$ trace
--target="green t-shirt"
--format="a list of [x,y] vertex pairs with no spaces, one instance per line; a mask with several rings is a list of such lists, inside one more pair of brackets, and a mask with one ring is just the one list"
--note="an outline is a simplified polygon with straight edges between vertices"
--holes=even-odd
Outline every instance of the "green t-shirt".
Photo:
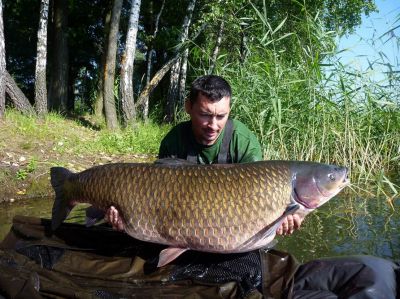
[[[197,163],[202,164],[210,164],[217,163],[218,155],[222,144],[223,136],[225,132],[225,128],[213,145],[209,146],[200,145],[195,140],[190,127],[190,120],[179,124],[173,128],[171,130],[164,138],[161,142],[159,153],[159,158],[175,158],[186,159],[188,152],[186,139],[190,138],[197,156]],[[233,120],[233,130],[232,137],[230,142],[229,151],[232,163],[242,163],[262,160],[262,153],[260,144],[255,136],[244,124],[237,120]]]

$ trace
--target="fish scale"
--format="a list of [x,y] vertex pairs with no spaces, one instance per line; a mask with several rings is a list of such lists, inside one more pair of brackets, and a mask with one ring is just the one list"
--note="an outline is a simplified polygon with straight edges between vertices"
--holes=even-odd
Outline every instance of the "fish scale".
[[[256,164],[240,168],[204,166],[181,166],[161,167],[157,165],[152,166],[140,164],[113,164],[93,168],[79,174],[77,182],[82,186],[83,191],[80,197],[105,209],[111,204],[117,206],[123,213],[127,226],[127,231],[132,235],[140,239],[168,244],[175,241],[180,247],[188,240],[192,247],[206,244],[208,251],[221,250],[232,250],[238,245],[253,235],[269,222],[268,216],[275,218],[282,214],[290,200],[289,169],[283,166],[267,169]],[[276,188],[272,189],[269,184],[265,185],[260,183],[259,177],[274,177]],[[274,201],[274,206],[268,205],[268,198],[282,198],[280,202]],[[160,197],[154,197],[156,189],[162,194],[162,188],[165,193]],[[276,208],[274,213],[266,213],[265,209]],[[118,202],[113,202],[112,198],[117,198]],[[155,232],[150,231],[154,226]],[[230,240],[237,240],[234,244]],[[198,237],[193,238],[196,232]]]
[[[293,187],[296,177],[303,184],[296,187],[305,194],[306,201],[310,201],[320,186],[313,188],[309,199],[306,191],[315,181],[314,169],[325,179],[329,171],[338,172],[344,183],[330,186],[328,179],[323,183],[337,193],[346,183],[344,168],[334,168],[330,165],[308,162],[282,161],[262,161],[243,164],[218,165],[127,163],[111,164],[93,167],[80,173],[74,174],[61,167],[52,169],[52,184],[56,192],[56,200],[53,210],[53,223],[55,228],[60,220],[56,217],[58,208],[67,205],[60,202],[75,200],[89,203],[104,210],[113,205],[120,211],[125,223],[125,229],[128,234],[139,239],[168,245],[179,248],[189,248],[212,252],[238,252],[255,249],[242,244],[255,244],[259,247],[270,240],[267,228],[278,220],[293,201]],[[260,234],[261,241],[251,241]]]

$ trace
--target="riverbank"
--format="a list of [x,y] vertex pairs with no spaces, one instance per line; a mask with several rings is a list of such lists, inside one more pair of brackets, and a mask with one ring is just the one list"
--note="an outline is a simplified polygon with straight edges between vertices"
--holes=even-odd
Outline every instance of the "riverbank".
[[0,120],[0,202],[12,202],[19,199],[52,196],[53,192],[50,184],[49,171],[52,166],[62,166],[74,171],[81,171],[95,165],[120,162],[138,162],[153,161],[156,157],[159,142],[169,127],[146,125],[146,133],[139,128],[117,132],[109,132],[105,129],[101,130],[93,123],[86,119],[68,119],[52,113],[43,120],[23,116],[13,110],[7,110],[5,119]]
[[[53,196],[53,191],[50,185],[49,171],[52,166],[62,166],[76,172],[97,165],[120,162],[146,162],[155,160],[161,140],[172,126],[147,123],[140,123],[134,128],[111,132],[107,130],[103,124],[98,124],[88,117],[66,118],[56,114],[48,114],[45,119],[24,116],[13,110],[7,110],[5,119],[0,120],[0,202],[11,202],[23,198],[32,198]],[[391,172],[387,172],[383,164],[378,164],[380,160],[390,160],[394,166],[400,157],[381,154],[384,158],[371,154],[374,167],[368,167],[367,158],[359,159],[357,153],[368,151],[368,147],[358,151],[354,146],[353,154],[344,160],[338,160],[339,165],[345,165],[351,169],[351,176],[352,186],[347,190],[354,190],[357,195],[365,194],[370,197],[382,192],[387,199],[391,203],[398,193],[399,187],[398,168],[392,167]],[[289,155],[283,146],[282,154],[278,152],[274,155],[269,155],[265,152],[266,157],[284,159],[313,160],[314,154]],[[330,157],[329,162],[336,159],[331,157],[329,147],[320,147],[326,151],[314,161],[320,161],[322,157]],[[392,144],[398,144],[397,140]]]

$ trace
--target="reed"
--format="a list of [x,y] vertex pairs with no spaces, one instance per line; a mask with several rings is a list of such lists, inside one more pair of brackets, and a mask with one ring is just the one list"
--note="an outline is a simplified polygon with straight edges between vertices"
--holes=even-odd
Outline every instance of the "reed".
[[[245,123],[257,134],[264,150],[264,159],[284,159],[307,160],[334,163],[349,166],[354,187],[363,190],[373,189],[382,192],[388,197],[397,195],[399,188],[395,183],[396,176],[390,176],[399,172],[400,148],[400,108],[399,77],[396,67],[387,62],[382,54],[382,61],[374,61],[381,67],[386,66],[378,80],[367,71],[361,71],[342,64],[335,54],[334,42],[335,37],[332,32],[323,32],[317,18],[308,18],[305,28],[309,30],[307,46],[303,46],[304,41],[293,32],[274,32],[260,13],[261,23],[267,32],[260,36],[258,44],[252,44],[252,55],[242,63],[231,63],[219,66],[218,71],[231,82],[234,93],[232,114]],[[284,38],[298,51],[297,57],[286,56]]]

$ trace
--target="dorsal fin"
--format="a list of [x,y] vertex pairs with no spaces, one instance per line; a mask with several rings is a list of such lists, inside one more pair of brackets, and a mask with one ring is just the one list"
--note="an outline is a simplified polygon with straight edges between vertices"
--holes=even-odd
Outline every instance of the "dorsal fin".
[[155,161],[154,164],[158,164],[175,166],[186,165],[196,165],[196,163],[193,163],[183,159],[175,158],[163,158]]

